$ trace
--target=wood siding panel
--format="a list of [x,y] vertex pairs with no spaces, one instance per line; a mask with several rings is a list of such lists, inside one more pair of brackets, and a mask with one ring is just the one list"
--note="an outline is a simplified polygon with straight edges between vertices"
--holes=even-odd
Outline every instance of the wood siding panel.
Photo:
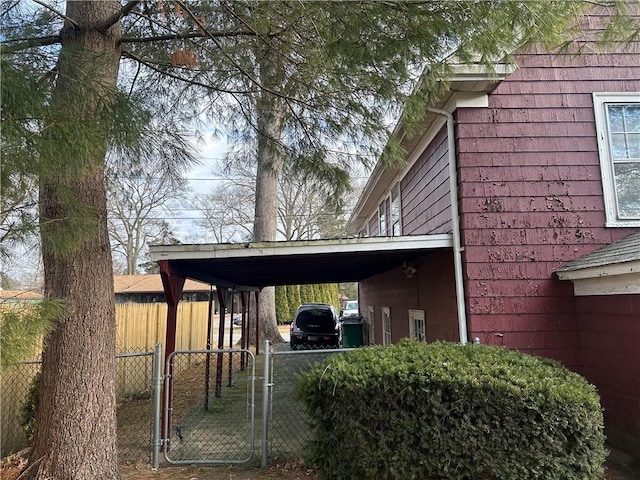
[[582,368],[581,337],[578,333],[576,303],[571,282],[560,282],[553,273],[559,266],[639,229],[606,229],[592,92],[640,92],[640,55],[618,54],[573,56],[533,54],[518,56],[519,68],[490,94],[488,108],[458,109],[456,113],[461,224],[469,325],[472,338],[477,335],[483,343],[498,344],[556,358],[575,369]]
[[402,215],[403,235],[411,235],[449,233],[451,229],[447,135],[446,127],[443,127],[425,151],[410,169],[401,181]]
[[417,271],[410,279],[398,268],[359,283],[359,300],[361,311],[367,314],[369,306],[374,306],[376,314],[375,335],[375,344],[382,344],[383,329],[380,313],[383,307],[390,307],[392,327],[392,339],[394,343],[409,336],[408,309],[425,310],[426,330],[427,340],[459,341],[453,263],[449,252],[432,252],[416,264]]
[[536,152],[525,151],[521,152],[463,152],[458,155],[459,161],[465,165],[471,165],[481,167],[492,167],[519,166],[523,165],[536,166],[565,165],[563,166],[599,164],[592,162],[598,158],[594,156],[596,152],[589,153],[569,151],[561,152]]
[[638,351],[640,340],[640,295],[625,295],[621,296],[605,296],[577,297],[578,322],[582,356],[582,367],[581,372],[588,380],[597,385],[605,413],[608,437],[615,443],[620,440],[640,457],[640,441],[629,441],[630,436],[640,439],[640,358]]

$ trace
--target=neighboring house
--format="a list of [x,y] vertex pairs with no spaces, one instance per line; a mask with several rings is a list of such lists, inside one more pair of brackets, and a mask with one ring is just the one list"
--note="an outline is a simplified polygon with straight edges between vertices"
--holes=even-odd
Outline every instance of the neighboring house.
[[640,42],[602,54],[583,41],[581,55],[550,54],[536,48],[516,56],[518,68],[498,67],[499,74],[487,75],[478,67],[456,68],[449,93],[428,115],[421,134],[403,140],[407,153],[407,165],[401,169],[376,167],[350,219],[350,233],[366,236],[399,236],[453,234],[453,248],[435,249],[417,261],[359,282],[360,313],[366,318],[374,343],[387,344],[408,336],[423,341],[466,340],[512,348],[556,359],[597,385],[605,412],[606,432],[611,443],[640,457],[640,198]]
[[[114,281],[115,299],[116,303],[150,303],[165,302],[165,296],[161,277],[157,274],[151,274],[147,275],[114,275]],[[207,284],[188,279],[185,283],[181,299],[184,301],[208,301],[210,286]]]
[[36,303],[42,300],[43,297],[41,292],[31,290],[27,291],[19,290],[6,290],[0,289],[0,303],[10,304],[14,303],[17,304]]

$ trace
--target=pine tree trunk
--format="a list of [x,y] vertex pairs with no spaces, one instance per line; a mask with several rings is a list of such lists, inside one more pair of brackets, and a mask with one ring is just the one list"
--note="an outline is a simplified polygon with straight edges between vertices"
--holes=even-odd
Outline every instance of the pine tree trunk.
[[113,98],[119,67],[118,37],[120,33],[119,25],[100,33],[95,27],[119,9],[119,1],[68,2],[66,15],[79,23],[76,29],[67,23],[62,32],[63,40],[57,67],[57,81],[51,101],[61,115],[45,129],[48,133],[41,155],[48,172],[41,177],[40,211],[43,262],[45,273],[45,295],[65,300],[68,310],[45,341],[40,394],[32,452],[23,478],[64,480],[89,479],[119,479],[116,443],[115,354],[115,316],[112,262],[106,218],[106,197],[104,185],[104,166],[107,143],[105,123],[98,119]]
[[[255,212],[253,238],[255,242],[266,241],[275,241],[277,232],[277,210],[278,204],[277,181],[283,165],[283,154],[280,147],[280,143],[284,122],[284,110],[285,106],[281,99],[263,89],[259,95],[257,102],[257,117],[258,137]],[[275,312],[275,287],[267,287],[260,292],[260,314],[259,318],[260,330],[260,341],[267,339],[273,342],[284,342],[278,330]],[[279,82],[282,77],[281,66],[275,53],[270,50],[260,55],[261,82],[263,86],[271,88],[280,88]],[[255,341],[255,333],[252,333],[252,340]]]

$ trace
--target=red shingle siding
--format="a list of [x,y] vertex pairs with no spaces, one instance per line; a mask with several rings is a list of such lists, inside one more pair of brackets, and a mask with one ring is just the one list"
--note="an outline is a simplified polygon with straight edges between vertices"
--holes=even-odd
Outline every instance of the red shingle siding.
[[404,235],[411,235],[449,233],[451,229],[449,176],[448,171],[448,153],[446,127],[443,127],[417,161],[401,181],[402,202],[402,222]]
[[621,436],[625,444],[629,444],[629,435],[636,436],[636,442],[631,442],[636,454],[640,459],[640,357],[639,353],[640,337],[640,295],[624,295],[622,296],[607,296],[577,297],[578,326],[582,353],[582,367],[581,372],[588,380],[597,385],[605,412],[608,438],[616,440]]
[[560,359],[570,367],[581,368],[580,337],[575,329],[575,301],[571,283],[558,281],[552,271],[564,264],[630,233],[635,229],[606,229],[592,92],[640,92],[640,55],[618,54],[573,56],[530,54],[518,57],[519,69],[499,85],[489,97],[489,108],[460,109],[456,112],[461,221],[470,331],[485,343],[499,344]]

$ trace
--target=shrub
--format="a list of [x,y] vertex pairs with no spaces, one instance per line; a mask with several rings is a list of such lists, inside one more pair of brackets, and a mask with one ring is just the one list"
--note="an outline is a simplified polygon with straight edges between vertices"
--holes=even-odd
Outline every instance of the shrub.
[[41,374],[39,371],[32,379],[30,383],[27,395],[21,407],[20,414],[20,424],[23,429],[28,442],[30,444],[35,431],[37,406],[39,401],[40,384]]
[[467,346],[445,343],[426,344],[406,341],[392,346],[362,349],[331,357],[300,379],[298,391],[310,417],[314,438],[309,447],[309,460],[318,467],[325,479],[375,478],[380,479],[424,479],[430,477],[448,479],[484,478],[523,480],[528,479],[602,479],[605,457],[602,410],[596,390],[582,377],[569,371],[554,361],[492,346]]

